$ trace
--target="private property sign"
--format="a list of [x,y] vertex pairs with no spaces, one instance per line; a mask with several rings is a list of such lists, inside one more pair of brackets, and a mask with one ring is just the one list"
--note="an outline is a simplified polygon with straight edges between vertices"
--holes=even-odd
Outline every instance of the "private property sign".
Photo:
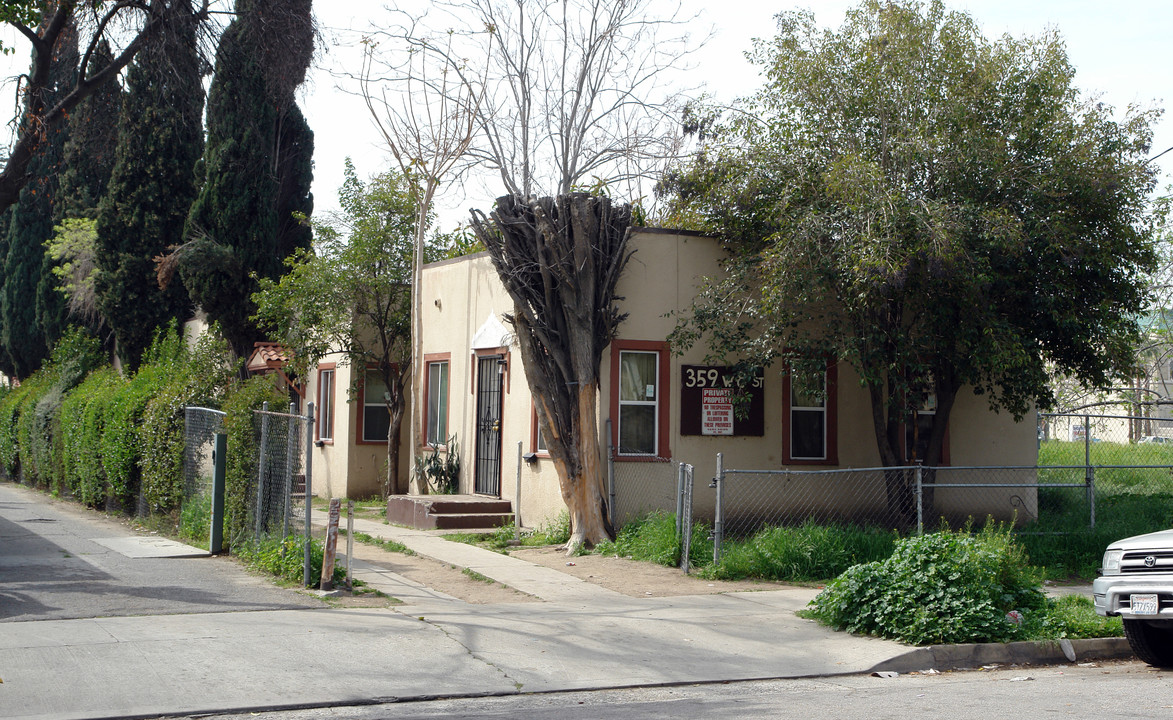
[[753,378],[746,388],[732,368],[721,366],[684,365],[681,369],[680,407],[681,411],[681,435],[730,436],[762,436],[764,432],[764,378],[760,375]]

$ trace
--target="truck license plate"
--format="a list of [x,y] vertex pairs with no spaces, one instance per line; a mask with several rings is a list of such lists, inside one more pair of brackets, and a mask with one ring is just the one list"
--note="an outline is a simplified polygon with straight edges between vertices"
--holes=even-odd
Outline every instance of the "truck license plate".
[[1158,598],[1156,594],[1131,594],[1130,601],[1131,610],[1133,615],[1158,615]]

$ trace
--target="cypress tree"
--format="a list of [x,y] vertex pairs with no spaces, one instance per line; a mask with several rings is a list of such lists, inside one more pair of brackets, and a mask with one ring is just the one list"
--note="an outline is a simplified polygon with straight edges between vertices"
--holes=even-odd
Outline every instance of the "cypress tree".
[[186,286],[211,320],[219,321],[226,338],[239,355],[247,354],[260,333],[249,318],[256,312],[250,297],[257,287],[250,274],[276,279],[283,271],[283,259],[296,249],[310,247],[311,231],[294,213],[308,216],[312,210],[311,192],[313,136],[294,100],[294,91],[304,78],[312,55],[313,34],[309,0],[237,0],[237,16],[221,37],[208,102],[207,137],[202,188],[188,218],[187,235],[190,240],[179,258],[179,271]]
[[[67,119],[63,161],[54,208],[53,224],[59,224],[66,218],[96,218],[99,202],[107,187],[114,164],[122,90],[118,83],[105,83],[92,95],[80,104]],[[60,263],[45,253],[36,295],[37,318],[50,348],[63,336],[70,322],[65,298],[58,289],[59,281],[52,271]],[[108,45],[103,41],[97,48],[93,61],[97,67],[104,67],[114,59]]]
[[[0,341],[11,362],[11,369],[16,377],[25,378],[40,368],[57,338],[47,336],[37,312],[37,295],[44,273],[49,273],[49,283],[54,280],[44,260],[44,244],[53,234],[55,206],[67,132],[63,123],[45,125],[42,130],[44,135],[28,168],[30,180],[21,191],[17,204],[12,208],[7,229],[7,247],[3,270],[4,286],[0,298]],[[78,63],[76,28],[70,28],[63,36],[51,61],[46,106],[53,106],[73,83]],[[41,122],[25,113],[21,124]]]
[[111,178],[97,215],[96,287],[101,314],[114,333],[122,359],[134,368],[149,345],[155,329],[173,319],[186,320],[191,306],[183,287],[175,283],[161,290],[156,275],[155,258],[182,241],[183,224],[196,192],[194,168],[203,150],[201,116],[204,98],[196,36],[196,23],[190,0],[181,0],[169,9],[166,27],[149,46],[142,50],[129,68],[120,117],[117,148]]

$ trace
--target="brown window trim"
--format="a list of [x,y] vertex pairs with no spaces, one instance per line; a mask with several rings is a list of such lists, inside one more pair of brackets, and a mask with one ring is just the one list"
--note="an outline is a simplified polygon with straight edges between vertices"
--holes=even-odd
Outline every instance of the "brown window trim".
[[[430,405],[430,385],[429,376],[431,363],[448,362],[448,395],[445,399],[445,414],[449,421],[449,431],[451,418],[450,411],[453,366],[450,351],[441,353],[425,353],[423,358],[424,364],[422,401],[423,405],[421,413],[422,421],[420,429],[421,435],[417,438],[419,450],[424,451],[434,449],[427,443],[427,436],[429,420],[428,415],[428,409]],[[447,446],[446,442],[436,447],[441,451],[447,451]]]
[[545,459],[550,457],[548,450],[538,450],[539,421],[536,409],[536,404],[531,400],[531,428],[529,442],[530,451],[536,458]]
[[[671,456],[669,424],[671,418],[670,365],[670,345],[664,341],[647,341],[614,339],[611,344],[610,400],[611,432],[612,456],[615,461],[628,462],[668,462]],[[618,451],[619,437],[619,360],[621,351],[655,352],[659,355],[658,362],[657,451],[655,455],[621,455]]]
[[[335,441],[334,437],[336,410],[337,405],[335,401],[337,388],[337,363],[320,363],[317,368],[316,388],[318,404],[316,408],[315,429],[315,441],[325,445],[333,445]],[[326,371],[330,372],[331,384],[329,396],[330,404],[329,413],[330,421],[330,437],[323,438],[321,434],[322,426],[322,406],[320,401],[322,392],[322,374]]]
[[[387,439],[377,440],[368,440],[364,439],[365,420],[365,410],[366,406],[365,397],[365,380],[368,372],[378,368],[373,364],[367,364],[364,369],[356,384],[357,408],[355,443],[357,445],[387,445]],[[397,366],[393,366],[393,372],[397,372]]]
[[826,459],[791,458],[791,377],[789,365],[784,366],[782,381],[783,404],[782,423],[782,465],[838,466],[838,398],[837,385],[838,381],[837,360],[829,359],[826,365],[826,412],[825,417]]

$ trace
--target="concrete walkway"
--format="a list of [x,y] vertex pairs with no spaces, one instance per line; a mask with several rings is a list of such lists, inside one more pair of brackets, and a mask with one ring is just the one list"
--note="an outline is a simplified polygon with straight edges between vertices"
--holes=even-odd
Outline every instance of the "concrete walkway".
[[661,598],[632,598],[535,564],[419,531],[356,520],[355,531],[398,541],[419,554],[480,573],[543,601],[472,606],[390,572],[356,563],[356,576],[405,603],[390,610],[313,609],[0,623],[0,718],[96,718],[236,712],[371,703],[402,699],[838,675],[885,670],[904,671],[1023,661],[1064,661],[1065,650],[1077,657],[1122,655],[1120,642],[1046,648],[1037,643],[915,649],[888,641],[837,633],[794,615],[815,592],[805,588]]

